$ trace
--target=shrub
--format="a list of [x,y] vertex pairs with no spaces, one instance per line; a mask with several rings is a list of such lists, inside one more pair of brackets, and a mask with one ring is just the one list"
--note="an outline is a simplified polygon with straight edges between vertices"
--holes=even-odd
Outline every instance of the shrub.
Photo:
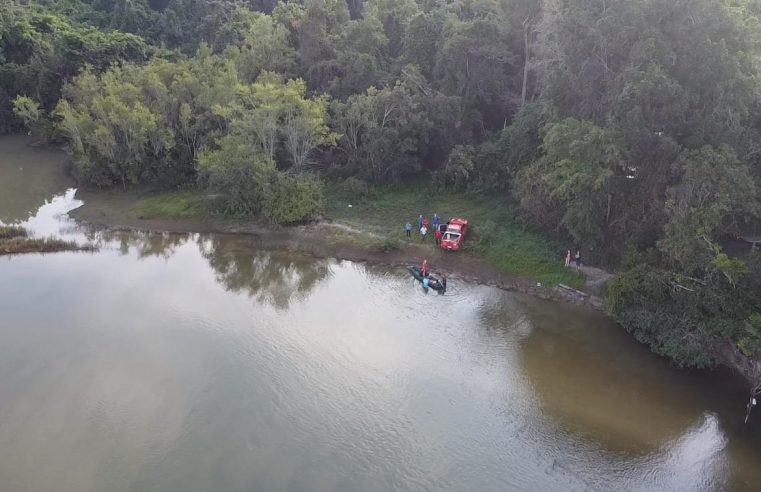
[[273,162],[264,156],[253,152],[250,146],[231,137],[227,137],[222,140],[219,150],[207,150],[200,154],[198,161],[198,172],[200,181],[210,192],[218,194],[217,200],[223,214],[233,216],[245,216],[259,212],[269,191],[270,184],[275,172],[275,166]]
[[272,180],[269,191],[264,201],[263,208],[264,215],[275,223],[286,224],[300,222],[315,218],[323,213],[325,204],[323,184],[316,176],[308,175],[277,174]]

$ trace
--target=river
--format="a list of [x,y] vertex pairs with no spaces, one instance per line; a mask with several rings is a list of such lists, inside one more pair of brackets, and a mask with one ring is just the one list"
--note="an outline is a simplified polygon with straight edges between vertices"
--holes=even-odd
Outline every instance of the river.
[[452,279],[447,295],[427,294],[405,272],[262,249],[248,236],[93,231],[67,217],[66,212],[82,204],[62,173],[62,154],[31,148],[24,137],[0,137],[0,222],[21,222],[39,236],[55,235],[99,246],[98,251],[0,257],[0,489],[11,491],[289,491],[716,490],[757,490],[761,481],[761,435],[756,427],[742,427],[745,397],[743,385],[724,372],[686,373],[653,355],[600,312],[542,301]]

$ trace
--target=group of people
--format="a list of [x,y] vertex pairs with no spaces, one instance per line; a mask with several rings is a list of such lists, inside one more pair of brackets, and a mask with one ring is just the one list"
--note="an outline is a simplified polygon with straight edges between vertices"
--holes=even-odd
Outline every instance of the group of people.
[[[421,273],[423,277],[422,283],[424,288],[427,289],[431,286],[431,278],[429,274],[428,264],[427,259],[424,259],[421,266]],[[447,281],[446,276],[442,276],[440,282],[442,287],[444,291],[446,291],[447,285]]]
[[[439,244],[443,235],[441,231],[441,220],[437,213],[434,213],[430,222],[427,217],[424,217],[421,213],[417,220],[417,227],[420,234],[421,241],[425,241],[428,232],[432,227],[435,243]],[[412,227],[412,223],[408,222],[405,225],[405,229],[406,237],[411,237]]]
[[575,256],[572,256],[571,250],[567,250],[567,253],[565,259],[565,266],[570,267],[573,263],[577,271],[581,268],[582,258],[579,250],[577,250]]

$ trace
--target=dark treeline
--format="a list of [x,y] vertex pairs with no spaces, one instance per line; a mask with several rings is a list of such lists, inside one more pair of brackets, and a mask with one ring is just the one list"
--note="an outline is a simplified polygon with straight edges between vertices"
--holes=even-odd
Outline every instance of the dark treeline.
[[79,180],[102,187],[148,183],[159,186],[200,186],[215,192],[225,213],[240,215],[260,213],[278,222],[293,222],[318,214],[322,206],[322,177],[360,179],[375,185],[426,177],[441,188],[487,193],[512,201],[534,227],[573,241],[589,256],[620,271],[610,286],[610,311],[636,337],[683,366],[702,366],[729,362],[752,380],[761,380],[756,359],[761,353],[761,260],[754,250],[727,250],[728,238],[753,231],[759,211],[758,179],[761,175],[761,2],[750,0],[333,0],[276,1],[116,0],[0,1],[0,124],[7,133],[25,125],[45,138],[67,142]]

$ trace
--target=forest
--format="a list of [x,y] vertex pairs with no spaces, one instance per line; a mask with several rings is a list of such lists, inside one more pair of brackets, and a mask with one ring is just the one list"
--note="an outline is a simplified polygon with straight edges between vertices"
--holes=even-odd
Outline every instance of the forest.
[[426,181],[440,189],[492,195],[516,208],[530,227],[582,247],[586,257],[618,273],[607,289],[611,314],[639,340],[683,367],[708,367],[731,360],[761,390],[761,258],[754,247],[739,245],[738,236],[759,235],[761,150],[761,0],[141,0],[0,0],[0,132],[30,131],[48,141],[63,143],[70,153],[76,178],[84,185],[121,189],[143,184],[164,188],[198,187],[216,195],[220,212],[234,216],[260,215],[278,223],[295,223],[321,214],[325,181],[353,180],[372,187]]

